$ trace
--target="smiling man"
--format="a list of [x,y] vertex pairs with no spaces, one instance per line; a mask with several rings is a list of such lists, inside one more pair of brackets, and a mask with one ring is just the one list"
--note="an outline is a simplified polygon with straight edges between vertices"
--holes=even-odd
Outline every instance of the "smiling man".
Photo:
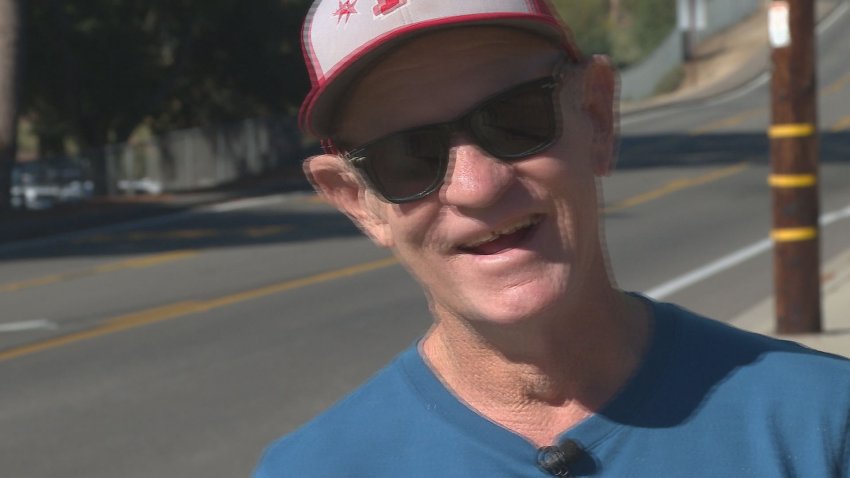
[[616,148],[615,73],[605,57],[582,57],[564,26],[546,2],[522,0],[428,0],[343,2],[322,0],[315,3],[304,29],[304,46],[314,86],[302,109],[302,126],[324,140],[327,153],[307,160],[304,169],[319,193],[353,220],[377,245],[391,249],[424,289],[435,322],[429,333],[353,394],[316,419],[269,447],[255,477],[333,477],[748,476],[846,476],[850,469],[850,368],[847,361],[737,330],[677,308],[618,290],[608,268],[600,225],[598,177],[610,173]]

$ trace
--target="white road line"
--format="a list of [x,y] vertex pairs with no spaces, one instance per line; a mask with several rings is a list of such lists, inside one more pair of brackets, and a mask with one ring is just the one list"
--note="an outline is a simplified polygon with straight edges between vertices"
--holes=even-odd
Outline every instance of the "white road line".
[[266,206],[283,202],[298,193],[288,193],[286,194],[280,194],[235,200],[210,206],[202,209],[210,212],[219,213]]
[[[694,284],[738,265],[762,253],[771,249],[773,243],[770,238],[766,238],[723,257],[706,265],[653,288],[645,292],[647,296],[657,300],[661,300]],[[842,209],[823,214],[820,219],[821,226],[828,226],[840,220],[850,218],[850,204]]]
[[668,116],[688,108],[677,107],[674,103],[668,106],[663,106],[658,109],[644,113],[639,112],[628,114],[625,116],[621,116],[619,123],[620,126],[625,126],[637,123],[648,121],[656,118]]
[[106,234],[112,234],[129,230],[165,224],[179,220],[186,216],[190,215],[193,211],[190,210],[166,214],[143,219],[117,223],[66,233],[59,234],[42,238],[26,240],[4,244],[0,244],[0,255],[5,255],[22,250],[55,245],[64,242],[69,242],[82,239],[93,235]]
[[844,1],[837,7],[825,18],[817,25],[816,29],[818,34],[821,34],[832,27],[838,20],[841,16],[845,14],[850,8],[850,2]]
[[752,92],[769,82],[772,76],[770,72],[766,71],[760,74],[760,75],[738,89],[723,93],[703,103],[701,106],[707,107],[719,105],[739,99],[748,95]]
[[770,73],[765,71],[755,78],[735,89],[715,95],[711,97],[693,102],[679,103],[674,102],[668,105],[660,106],[658,110],[652,110],[645,113],[638,112],[629,114],[620,119],[620,126],[648,121],[656,118],[668,116],[685,111],[701,108],[716,106],[731,102],[746,96],[752,92],[768,83],[771,77]]
[[0,333],[4,333],[19,332],[33,330],[51,330],[59,328],[57,323],[48,320],[41,319],[37,320],[33,320],[16,322],[0,324]]

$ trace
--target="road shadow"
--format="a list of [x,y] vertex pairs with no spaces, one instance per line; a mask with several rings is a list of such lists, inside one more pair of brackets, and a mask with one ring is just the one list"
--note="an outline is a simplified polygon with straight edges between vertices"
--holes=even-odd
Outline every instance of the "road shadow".
[[[29,215],[11,216],[0,219],[0,263],[25,259],[74,256],[101,256],[135,254],[153,254],[176,250],[239,247],[357,237],[362,234],[346,217],[327,206],[315,203],[308,207],[248,208],[232,212],[194,213],[185,219],[156,224],[156,218],[195,208],[198,201],[188,201],[179,194],[169,200],[93,201]],[[666,167],[683,168],[746,163],[765,165],[769,163],[769,141],[765,134],[748,133],[692,135],[680,134],[625,136],[621,142],[617,169],[624,171]],[[307,192],[311,187],[302,179],[278,178],[262,183],[262,187],[234,188],[230,198],[227,190],[193,191],[195,195],[209,194],[209,202],[287,192]],[[26,247],[4,250],[3,242],[40,241],[39,237],[51,236],[152,217],[154,224],[145,227],[92,234],[56,242],[50,246]],[[850,163],[850,132],[823,133],[820,137],[821,163]]]
[[0,245],[0,263],[13,261],[78,256],[147,255],[179,250],[195,250],[258,246],[329,239],[359,237],[361,233],[346,216],[325,207],[320,210],[308,211],[291,211],[283,209],[243,210],[228,212],[209,212],[197,211],[173,220],[167,216],[151,217],[152,221],[145,227],[124,228],[119,225],[97,232],[69,236],[62,240],[44,244],[35,239],[31,247],[13,247],[9,251]]
[[[659,167],[681,167],[732,164],[745,161],[757,164],[770,164],[770,141],[765,133],[716,133],[699,135],[679,134],[647,135],[631,135],[622,137],[617,165],[617,170],[626,170]],[[846,162],[850,161],[850,130],[840,132],[825,132],[820,134],[820,158],[821,163]]]

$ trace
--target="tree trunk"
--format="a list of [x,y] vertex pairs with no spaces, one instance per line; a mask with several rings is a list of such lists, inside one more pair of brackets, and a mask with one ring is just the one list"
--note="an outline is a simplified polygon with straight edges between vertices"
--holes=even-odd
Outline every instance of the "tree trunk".
[[17,117],[21,40],[21,6],[18,0],[0,0],[0,214],[4,213],[11,208],[10,194],[11,180],[11,172],[15,159],[17,128]]

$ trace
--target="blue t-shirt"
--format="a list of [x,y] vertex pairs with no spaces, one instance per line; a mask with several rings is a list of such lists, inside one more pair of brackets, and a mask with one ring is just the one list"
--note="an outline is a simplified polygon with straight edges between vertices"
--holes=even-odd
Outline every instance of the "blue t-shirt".
[[[716,321],[705,319],[672,305],[654,303],[653,338],[641,366],[617,397],[594,415],[565,432],[560,439],[576,441],[583,450],[570,467],[573,476],[648,477],[850,477],[850,361],[786,342],[742,331]],[[255,472],[254,478],[515,477],[545,477],[550,475],[537,466],[538,450],[531,442],[476,413],[448,391],[412,346],[352,394],[302,428],[270,445]]]

